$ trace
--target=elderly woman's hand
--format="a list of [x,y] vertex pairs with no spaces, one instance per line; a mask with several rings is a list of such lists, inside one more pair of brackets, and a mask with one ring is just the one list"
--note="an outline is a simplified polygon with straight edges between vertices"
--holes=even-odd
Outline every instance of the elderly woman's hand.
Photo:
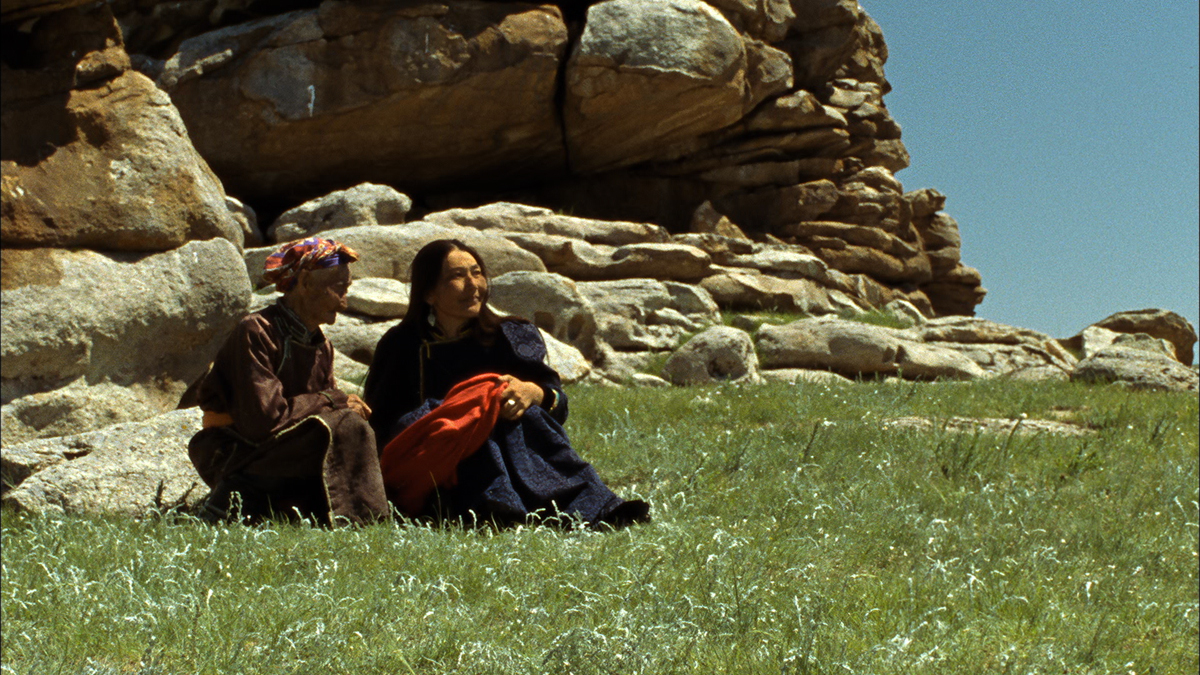
[[357,413],[365,419],[369,420],[372,412],[369,406],[361,398],[351,393],[347,398],[347,404],[349,408]]
[[508,384],[508,385],[501,397],[500,417],[507,420],[516,420],[522,417],[531,406],[538,405],[542,402],[544,394],[540,385],[519,379],[509,375],[502,375],[500,379]]

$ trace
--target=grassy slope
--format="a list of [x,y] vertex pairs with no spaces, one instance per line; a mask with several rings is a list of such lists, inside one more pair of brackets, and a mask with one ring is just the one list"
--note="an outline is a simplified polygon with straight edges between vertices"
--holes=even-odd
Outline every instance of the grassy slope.
[[[655,523],[610,534],[528,527],[501,531],[379,526],[351,532],[291,526],[210,528],[189,522],[3,516],[3,673],[708,673],[1187,673],[1198,668],[1197,398],[1074,385],[979,382],[968,384],[881,384],[644,390],[573,389],[571,431],[575,443],[621,493],[648,498],[655,505]],[[1024,413],[1036,418],[1065,415],[1099,430],[1092,440],[881,430],[877,419],[902,415],[1010,417]]]

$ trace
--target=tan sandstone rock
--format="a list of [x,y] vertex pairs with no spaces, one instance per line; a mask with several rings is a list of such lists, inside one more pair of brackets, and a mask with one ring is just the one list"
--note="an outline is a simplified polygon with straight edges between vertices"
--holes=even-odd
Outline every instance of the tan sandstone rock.
[[1078,360],[1049,336],[1033,330],[1010,326],[975,317],[954,316],[933,319],[906,331],[923,342],[958,352],[973,361],[990,374],[1021,379],[1066,379],[1076,366]]
[[1093,355],[1081,360],[1070,376],[1073,381],[1118,383],[1135,389],[1169,391],[1197,391],[1200,386],[1200,377],[1194,369],[1179,363],[1172,352],[1171,345],[1163,340],[1144,334],[1121,334],[1112,344]]
[[159,80],[179,108],[195,144],[232,192],[247,198],[288,196],[303,199],[361,181],[384,183],[407,191],[486,176],[535,176],[562,170],[565,159],[554,98],[556,80],[568,35],[557,6],[469,1],[413,5],[325,2],[318,9],[293,12],[213,31],[185,41],[168,61]]
[[305,238],[327,230],[367,225],[386,225],[403,223],[407,214],[412,207],[412,199],[388,186],[369,183],[363,183],[349,189],[337,191],[307,202],[280,215],[267,231],[268,240],[276,242],[284,242]]
[[498,310],[530,320],[540,329],[563,343],[571,345],[588,358],[595,359],[598,353],[596,338],[597,324],[594,310],[590,302],[581,292],[575,282],[559,274],[531,272],[511,272],[492,278],[489,287],[489,303]]
[[472,209],[452,209],[429,214],[422,218],[423,222],[437,225],[470,227],[482,230],[497,230],[502,232],[551,235],[579,239],[591,244],[618,246],[639,243],[666,243],[668,239],[666,230],[658,225],[643,223],[590,219],[559,214],[547,208],[513,203],[499,202]]
[[726,269],[702,280],[699,285],[708,292],[720,306],[735,309],[777,310],[815,315],[835,313],[847,310],[858,311],[862,309],[855,301],[840,291],[826,287],[815,281],[804,278],[782,278],[762,273],[756,270]]
[[334,323],[322,326],[321,330],[331,343],[336,351],[362,364],[368,365],[372,363],[376,346],[386,331],[398,324],[400,320],[372,321],[352,315],[340,314]]
[[694,281],[712,273],[711,258],[702,250],[685,244],[663,243],[643,243],[614,247],[588,243],[582,240],[557,235],[513,232],[503,235],[524,249],[533,252],[540,258],[548,270],[576,280],[605,280],[643,278],[666,280]]
[[409,307],[409,284],[390,278],[368,278],[354,278],[346,296],[348,311],[378,319],[393,319],[403,317]]
[[38,17],[23,26],[24,53],[4,61],[2,118],[0,239],[5,247],[87,247],[106,250],[158,251],[174,248],[191,239],[225,237],[240,247],[245,234],[230,212],[222,186],[192,146],[179,115],[168,98],[145,77],[129,70],[130,62],[108,4],[100,3]]
[[0,444],[8,446],[36,439],[72,435],[121,423],[138,421],[175,407],[186,390],[187,383],[181,381],[140,383],[127,386],[120,386],[107,381],[89,385],[84,378],[80,378],[63,387],[18,398],[0,408]]
[[750,335],[739,329],[727,326],[713,326],[692,337],[669,357],[663,368],[663,377],[675,385],[700,385],[726,382],[735,383],[759,383],[761,379],[758,374],[758,361]]
[[578,284],[579,291],[591,302],[596,314],[598,337],[615,349],[627,351],[667,350],[675,347],[683,335],[720,322],[720,314],[715,302],[704,290],[685,284],[647,279],[628,279],[624,280],[584,282]]
[[563,384],[571,384],[586,379],[592,372],[591,364],[578,349],[571,345],[560,341],[542,329],[540,332],[547,349],[546,363],[558,374]]
[[989,374],[972,360],[954,350],[916,340],[906,331],[859,323],[830,317],[796,321],[782,326],[764,325],[755,336],[761,363],[764,368],[794,368],[828,370],[848,376],[897,374],[907,379],[929,380],[938,379],[972,379],[985,377]]
[[6,482],[9,476],[26,475],[18,485],[4,494],[3,505],[22,511],[52,514],[117,514],[129,516],[142,516],[170,505],[193,506],[208,492],[188,458],[187,442],[201,428],[199,408],[190,408],[166,413],[145,421],[119,424],[88,433],[32,442],[0,450]]
[[[537,256],[517,246],[503,237],[471,228],[438,226],[419,221],[399,225],[360,226],[326,231],[321,235],[352,247],[361,257],[350,267],[355,278],[377,277],[409,281],[413,256],[427,243],[441,239],[457,239],[475,248],[483,258],[490,277],[516,270],[545,272],[546,267]],[[244,259],[246,272],[254,285],[263,284],[261,278],[265,259],[278,248],[271,246],[245,250]]]
[[762,85],[749,68],[746,41],[719,11],[699,0],[607,0],[589,8],[583,32],[567,64],[564,116],[570,161],[574,170],[587,173],[634,164],[663,155],[666,148],[732,124],[761,100],[790,86],[790,79]]
[[83,250],[37,249],[3,249],[0,346],[5,403],[26,394],[55,389],[82,376],[91,385],[107,381],[122,385],[149,382],[193,382],[203,373],[225,337],[245,311],[251,294],[240,253],[228,240],[193,241],[171,251],[151,255],[105,254]]
[[1094,326],[1120,333],[1142,333],[1168,341],[1173,345],[1175,358],[1185,365],[1191,365],[1194,359],[1194,346],[1197,341],[1197,332],[1190,322],[1180,315],[1171,311],[1159,309],[1145,309],[1116,313],[1098,322]]

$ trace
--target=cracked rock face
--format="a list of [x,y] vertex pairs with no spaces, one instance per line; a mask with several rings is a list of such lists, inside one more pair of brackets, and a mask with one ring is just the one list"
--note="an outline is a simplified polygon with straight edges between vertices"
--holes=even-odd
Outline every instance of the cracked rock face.
[[21,510],[66,514],[106,512],[138,516],[155,509],[174,505],[190,506],[207,492],[186,453],[187,442],[201,427],[199,409],[171,411],[146,421],[121,424],[88,433],[29,442],[0,450],[4,487],[3,504]]
[[568,146],[573,169],[586,173],[639,163],[662,153],[665,147],[732,124],[742,117],[747,86],[747,51],[741,35],[715,8],[699,0],[608,0],[590,7],[586,25],[567,66],[565,116]]
[[25,52],[16,60],[6,56],[3,73],[2,205],[0,232],[5,247],[76,247],[131,251],[164,251],[194,239],[222,237],[241,247],[245,235],[230,210],[221,183],[191,144],[186,128],[169,97],[143,75],[132,71],[118,29],[106,5],[64,11],[30,21]]
[[[899,297],[932,314],[972,314],[984,295],[979,272],[963,264],[957,222],[940,211],[946,198],[930,189],[906,193],[894,173],[910,163],[898,125],[885,106],[887,49],[879,28],[857,3],[796,0],[606,0],[559,6],[459,0],[435,4],[321,2],[318,7],[254,18],[245,3],[225,3],[205,14],[194,0],[159,18],[143,9],[122,9],[122,26],[136,27],[138,47],[155,53],[136,59],[178,105],[196,147],[239,200],[281,209],[364,180],[393,187],[412,197],[417,217],[444,208],[439,217],[458,223],[463,207],[509,201],[485,217],[503,220],[534,203],[572,214],[543,220],[540,228],[511,233],[518,244],[537,250],[551,270],[579,278],[612,279],[635,274],[692,281],[711,273],[703,259],[688,260],[681,249],[669,275],[639,262],[653,257],[646,250],[613,251],[547,240],[542,235],[582,239],[591,246],[627,246],[591,232],[602,221],[662,226],[676,235],[689,227],[705,203],[707,220],[760,242],[772,237],[806,249],[838,273],[867,278],[871,296],[884,304]],[[806,289],[738,281],[722,291],[750,302],[808,296]],[[292,227],[286,237],[315,230]]]
[[293,12],[209,32],[183,42],[166,63],[158,81],[180,108],[196,145],[234,193],[245,198],[286,195],[308,197],[351,182],[371,181],[410,188],[454,178],[561,171],[565,161],[554,97],[556,77],[566,48],[567,30],[557,7],[503,3],[461,2],[406,7],[327,2],[318,9]]

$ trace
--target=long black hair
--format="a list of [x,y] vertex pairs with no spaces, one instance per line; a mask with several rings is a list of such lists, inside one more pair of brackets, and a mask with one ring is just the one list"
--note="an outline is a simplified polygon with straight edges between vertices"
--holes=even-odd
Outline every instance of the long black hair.
[[430,242],[420,249],[413,259],[410,274],[411,283],[409,305],[400,325],[405,330],[423,330],[428,324],[431,308],[425,297],[437,287],[445,260],[452,251],[459,250],[469,253],[478,264],[485,279],[489,281],[488,287],[483,294],[480,315],[471,322],[479,329],[479,338],[488,343],[504,319],[495,313],[488,304],[490,294],[490,280],[484,260],[474,248],[457,239],[443,239]]

